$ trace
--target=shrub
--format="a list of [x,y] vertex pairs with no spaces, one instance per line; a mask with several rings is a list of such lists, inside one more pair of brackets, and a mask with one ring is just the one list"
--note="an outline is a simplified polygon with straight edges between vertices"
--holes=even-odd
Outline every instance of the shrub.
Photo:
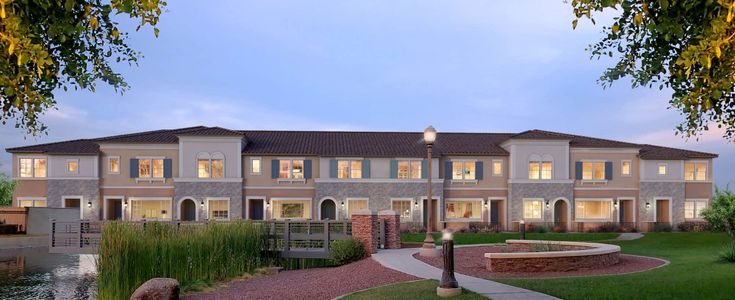
[[724,231],[728,233],[731,238],[735,238],[735,194],[729,190],[721,191],[717,188],[715,188],[715,195],[712,199],[710,208],[704,209],[701,213],[702,217],[709,222],[712,229],[719,231]]
[[495,224],[477,223],[470,223],[469,228],[469,232],[474,233],[496,233],[500,232],[500,230],[499,225]]
[[331,243],[330,248],[330,258],[338,265],[343,265],[352,262],[357,261],[366,257],[367,255],[364,245],[361,242],[354,239],[348,239],[344,240],[338,240]]
[[671,232],[673,228],[670,224],[666,223],[655,223],[653,227],[653,231],[656,232]]
[[567,226],[562,224],[559,224],[554,226],[551,231],[555,233],[566,233],[567,231]]
[[724,262],[726,262],[735,263],[735,241],[732,241],[723,247],[719,254],[720,259]]
[[684,221],[686,222],[679,223],[677,226],[680,231],[685,232],[700,232],[709,231],[711,230],[708,222],[696,221]]

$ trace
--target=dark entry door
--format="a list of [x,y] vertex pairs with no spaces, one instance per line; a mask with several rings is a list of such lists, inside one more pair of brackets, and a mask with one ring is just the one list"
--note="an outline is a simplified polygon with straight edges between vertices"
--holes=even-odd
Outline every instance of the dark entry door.
[[618,219],[619,223],[621,223],[625,222],[625,214],[626,206],[624,201],[619,201],[618,204],[619,214]]
[[253,199],[249,200],[249,216],[251,220],[263,220],[264,218],[263,200],[261,199]]
[[113,220],[118,220],[122,219],[122,200],[113,200],[112,207],[112,216]]
[[491,224],[499,224],[499,203],[496,201],[491,201],[490,221]]
[[336,219],[336,204],[331,200],[325,200],[323,201],[322,201],[320,210],[321,214],[320,213],[322,221],[323,220],[327,219],[334,220]]
[[196,219],[196,207],[194,201],[190,199],[187,199],[182,202],[181,206],[181,211],[182,221],[195,221]]

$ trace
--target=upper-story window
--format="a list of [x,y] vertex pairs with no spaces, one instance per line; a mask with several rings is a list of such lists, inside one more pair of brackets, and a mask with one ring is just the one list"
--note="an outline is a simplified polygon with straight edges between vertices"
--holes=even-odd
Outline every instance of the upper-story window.
[[138,178],[164,178],[164,159],[138,159]]
[[250,160],[250,173],[253,175],[261,175],[262,173],[262,159],[259,157],[251,157]]
[[422,160],[397,160],[397,179],[421,179],[422,169]]
[[78,168],[79,160],[77,159],[70,159],[66,161],[66,169],[67,173],[74,174],[78,173]]
[[657,174],[660,175],[666,175],[667,173],[667,166],[669,166],[665,163],[661,163],[659,164],[658,165]]
[[707,176],[707,162],[685,162],[684,166],[684,170],[685,180],[690,181],[705,181]]
[[362,178],[362,168],[363,168],[361,160],[337,160],[337,177],[341,179],[358,179]]
[[632,174],[632,161],[628,160],[625,160],[621,161],[621,175],[624,176],[631,176]]
[[286,159],[279,161],[279,178],[284,179],[300,179],[304,178],[304,159]]
[[215,153],[211,155],[207,153],[202,153],[198,155],[197,164],[197,178],[220,178],[224,177],[224,155],[220,153]]
[[605,167],[605,162],[600,161],[600,162],[582,162],[583,168],[583,173],[582,180],[606,180],[605,176],[606,172]]
[[108,157],[108,173],[111,174],[120,174],[120,157],[115,156],[117,157]]
[[38,178],[42,178],[46,177],[47,166],[45,158],[20,158],[19,163],[19,174],[21,178],[31,178],[35,177]]
[[492,175],[495,176],[502,176],[503,172],[503,161],[501,160],[493,160],[492,163]]
[[472,160],[472,161],[459,160],[455,161],[453,159],[452,164],[452,180],[476,180],[476,161]]
[[529,179],[534,180],[548,180],[552,179],[553,169],[553,163],[550,161],[530,161],[529,164]]

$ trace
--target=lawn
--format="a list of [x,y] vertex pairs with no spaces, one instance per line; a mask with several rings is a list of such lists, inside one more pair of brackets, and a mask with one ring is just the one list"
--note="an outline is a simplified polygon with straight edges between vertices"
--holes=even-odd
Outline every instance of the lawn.
[[441,298],[436,295],[436,288],[438,285],[438,281],[434,280],[423,280],[419,281],[402,283],[371,289],[346,296],[341,299],[402,299],[457,299],[488,299],[473,292],[463,289],[462,294],[458,296],[449,298]]
[[542,292],[564,299],[735,299],[735,264],[718,262],[717,252],[729,239],[725,234],[707,233],[647,233],[644,238],[637,240],[607,242],[620,245],[623,253],[659,257],[670,261],[671,265],[650,271],[627,275],[558,279],[505,279],[497,281]]
[[[526,233],[526,239],[533,240],[551,240],[574,241],[594,241],[615,239],[620,234],[616,233]],[[454,240],[456,245],[471,244],[503,243],[508,239],[519,239],[521,234],[512,232],[506,232],[502,233],[454,233]],[[401,242],[408,243],[422,243],[425,237],[425,233],[407,233],[401,234]],[[437,244],[441,244],[441,233],[434,233],[434,239]]]

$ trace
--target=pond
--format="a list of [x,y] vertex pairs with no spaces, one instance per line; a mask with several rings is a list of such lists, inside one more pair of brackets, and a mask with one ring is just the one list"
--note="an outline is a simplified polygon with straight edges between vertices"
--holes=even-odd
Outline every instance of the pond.
[[45,246],[37,248],[7,249],[0,249],[0,299],[95,299],[96,290],[95,259],[93,255],[65,254],[50,254]]

